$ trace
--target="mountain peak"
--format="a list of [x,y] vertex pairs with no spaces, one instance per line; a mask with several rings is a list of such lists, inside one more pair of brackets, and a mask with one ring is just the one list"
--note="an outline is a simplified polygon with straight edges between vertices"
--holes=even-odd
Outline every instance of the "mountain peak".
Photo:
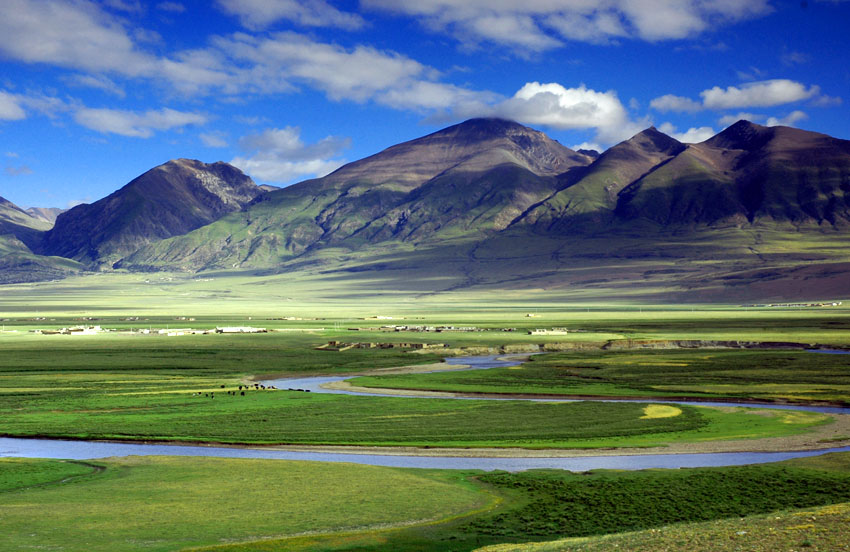
[[753,150],[757,149],[761,147],[770,140],[774,132],[772,128],[756,124],[742,119],[727,128],[707,141],[707,144],[713,147],[730,149]]
[[434,134],[451,134],[455,135],[462,134],[480,135],[489,137],[495,135],[510,135],[520,133],[539,133],[539,132],[514,121],[498,118],[473,118],[439,131]]
[[180,158],[169,161],[146,172],[112,194],[90,205],[79,205],[59,215],[53,228],[46,234],[42,249],[43,253],[62,256],[86,262],[100,262],[105,259],[113,260],[151,241],[185,233],[214,221],[226,214],[242,209],[263,192],[251,179],[234,166],[221,162],[209,164],[196,160]]
[[644,150],[665,153],[674,154],[683,150],[686,146],[677,140],[662,132],[653,126],[651,126],[627,140],[627,143],[637,146]]

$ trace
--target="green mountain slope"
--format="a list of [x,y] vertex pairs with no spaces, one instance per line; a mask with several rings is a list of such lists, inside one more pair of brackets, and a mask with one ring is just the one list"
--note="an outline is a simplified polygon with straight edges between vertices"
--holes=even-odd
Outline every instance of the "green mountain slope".
[[[346,293],[382,293],[388,289],[427,294],[462,292],[522,296],[544,294],[624,300],[775,301],[850,297],[850,281],[844,276],[850,266],[850,141],[787,127],[764,127],[741,121],[701,144],[683,144],[652,127],[600,154],[574,152],[534,130],[509,121],[476,118],[344,166],[328,176],[265,193],[218,219],[189,231],[173,225],[166,232],[126,222],[153,218],[146,197],[128,184],[117,207],[100,211],[113,225],[88,225],[101,245],[89,247],[86,236],[73,228],[73,210],[60,216],[50,237],[61,227],[69,234],[63,254],[86,260],[115,261],[114,268],[133,271],[176,270],[264,276],[264,281],[290,278]],[[181,205],[173,204],[159,220],[182,216]]]
[[501,230],[529,206],[556,191],[559,174],[573,167],[587,165],[593,158],[570,150],[537,131],[512,122],[495,119],[474,119],[410,142],[394,146],[378,154],[345,166],[324,178],[304,182],[270,193],[242,213],[235,213],[211,225],[188,234],[152,244],[127,257],[115,266],[132,269],[164,268],[176,264],[188,270],[222,268],[278,269],[281,264],[300,255],[326,256],[321,250],[340,249],[349,252],[376,244],[406,250],[420,245],[459,239],[470,240]]

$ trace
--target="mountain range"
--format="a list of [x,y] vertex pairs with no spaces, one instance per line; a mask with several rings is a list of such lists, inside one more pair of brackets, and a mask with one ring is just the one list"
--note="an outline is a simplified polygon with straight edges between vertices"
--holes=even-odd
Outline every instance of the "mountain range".
[[577,294],[627,297],[688,296],[698,300],[783,299],[845,297],[850,290],[850,279],[845,278],[850,217],[850,141],[788,127],[764,127],[742,120],[701,144],[684,144],[652,127],[602,153],[572,150],[529,127],[500,119],[473,119],[353,162],[324,177],[277,189],[259,187],[232,165],[178,159],[152,169],[104,199],[59,213],[52,228],[45,218],[0,200],[0,281],[22,281],[29,265],[34,280],[85,270],[162,271],[242,271],[247,274],[298,273],[381,281],[381,285],[428,293],[465,289],[538,289]]

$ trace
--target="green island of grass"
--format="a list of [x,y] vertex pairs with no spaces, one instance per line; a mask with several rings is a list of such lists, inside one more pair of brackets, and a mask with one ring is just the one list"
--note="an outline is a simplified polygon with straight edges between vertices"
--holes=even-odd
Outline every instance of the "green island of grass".
[[711,400],[850,404],[850,374],[847,355],[818,354],[793,350],[736,350],[707,348],[687,350],[576,351],[533,356],[523,366],[484,370],[357,377],[349,382],[353,385],[364,387],[473,393],[585,396],[620,398],[677,398]]

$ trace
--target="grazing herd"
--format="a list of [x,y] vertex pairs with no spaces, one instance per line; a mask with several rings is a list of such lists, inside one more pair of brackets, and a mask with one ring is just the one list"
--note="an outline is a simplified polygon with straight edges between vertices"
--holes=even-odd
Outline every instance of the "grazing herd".
[[[245,396],[247,391],[262,391],[271,390],[275,391],[279,389],[274,386],[255,383],[252,385],[239,385],[237,390],[228,390],[224,391],[225,394],[233,396]],[[194,396],[201,396],[212,399],[215,399],[215,392],[202,392],[197,392],[191,394]],[[310,392],[310,389],[304,389],[288,388],[287,391],[302,392]],[[226,389],[226,385],[221,385],[220,389]]]

